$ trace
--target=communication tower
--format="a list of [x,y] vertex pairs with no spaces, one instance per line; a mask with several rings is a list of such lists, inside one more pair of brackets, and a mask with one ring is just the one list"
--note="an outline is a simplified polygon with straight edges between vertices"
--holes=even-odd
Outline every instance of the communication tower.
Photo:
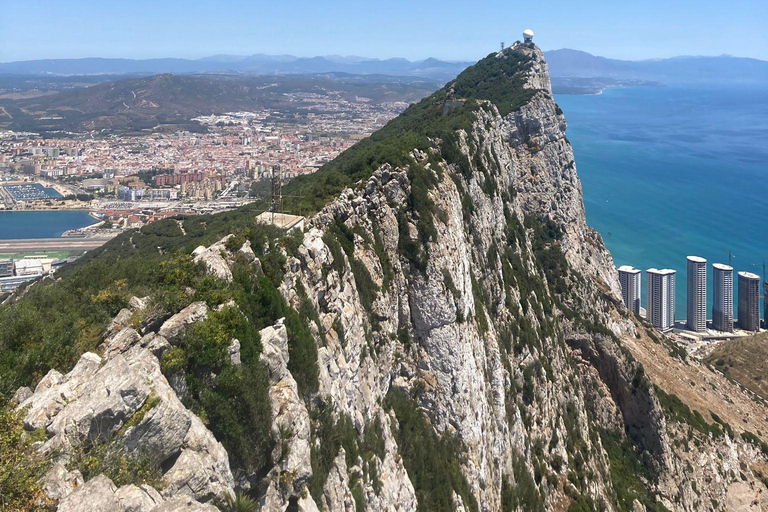
[[270,212],[272,213],[272,219],[274,222],[274,213],[282,213],[282,171],[280,165],[272,165],[272,196],[270,208]]

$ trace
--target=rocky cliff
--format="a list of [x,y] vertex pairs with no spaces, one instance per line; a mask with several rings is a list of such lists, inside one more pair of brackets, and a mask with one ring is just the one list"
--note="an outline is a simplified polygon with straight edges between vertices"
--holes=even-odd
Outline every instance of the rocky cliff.
[[[267,238],[254,225],[194,251],[193,258],[217,285],[217,293],[162,315],[154,298],[136,299],[113,320],[96,353],[85,353],[66,375],[52,369],[32,390],[21,388],[15,399],[28,432],[45,430],[35,449],[53,461],[43,478],[45,495],[62,510],[82,510],[85,502],[119,510],[208,510],[217,498],[242,490],[264,510],[530,511],[541,510],[741,510],[760,502],[765,470],[764,409],[727,382],[684,356],[622,307],[613,263],[598,234],[586,225],[579,182],[562,112],[553,100],[546,64],[536,46],[519,43],[478,63],[434,95],[413,106],[375,137],[319,173],[315,186],[326,186],[334,175],[358,178],[308,220],[305,232]],[[251,381],[268,405],[264,443],[237,444],[231,429],[257,430],[253,423],[222,429],[229,416],[214,416],[200,381],[219,391],[225,375],[249,367],[264,372]],[[103,447],[147,468],[147,482],[118,486],[96,470],[84,483],[82,458]],[[248,407],[253,397],[229,393],[226,411]]]

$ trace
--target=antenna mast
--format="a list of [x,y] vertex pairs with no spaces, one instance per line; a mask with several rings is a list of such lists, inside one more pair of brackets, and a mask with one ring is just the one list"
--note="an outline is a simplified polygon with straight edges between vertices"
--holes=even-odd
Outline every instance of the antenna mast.
[[502,41],[500,44],[501,50],[503,53],[503,51],[505,47],[505,43]]
[[274,216],[275,212],[282,213],[282,171],[280,165],[278,164],[272,166],[272,197],[270,209],[272,219],[272,223],[274,223]]

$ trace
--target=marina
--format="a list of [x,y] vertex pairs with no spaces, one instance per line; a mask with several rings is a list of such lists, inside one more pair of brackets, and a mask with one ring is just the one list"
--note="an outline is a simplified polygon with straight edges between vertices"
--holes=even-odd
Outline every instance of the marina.
[[27,184],[5,185],[2,187],[6,193],[8,193],[14,201],[20,202],[40,200],[51,199],[57,199],[62,197],[62,195],[54,189],[37,183],[33,183],[31,184]]

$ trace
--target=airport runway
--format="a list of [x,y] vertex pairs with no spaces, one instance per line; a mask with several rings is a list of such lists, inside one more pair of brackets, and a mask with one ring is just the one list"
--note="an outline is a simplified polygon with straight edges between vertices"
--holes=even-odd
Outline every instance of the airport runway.
[[111,239],[111,237],[85,238],[63,237],[61,238],[21,239],[7,240],[0,240],[0,253],[28,252],[62,250],[80,251],[91,250],[99,247]]

